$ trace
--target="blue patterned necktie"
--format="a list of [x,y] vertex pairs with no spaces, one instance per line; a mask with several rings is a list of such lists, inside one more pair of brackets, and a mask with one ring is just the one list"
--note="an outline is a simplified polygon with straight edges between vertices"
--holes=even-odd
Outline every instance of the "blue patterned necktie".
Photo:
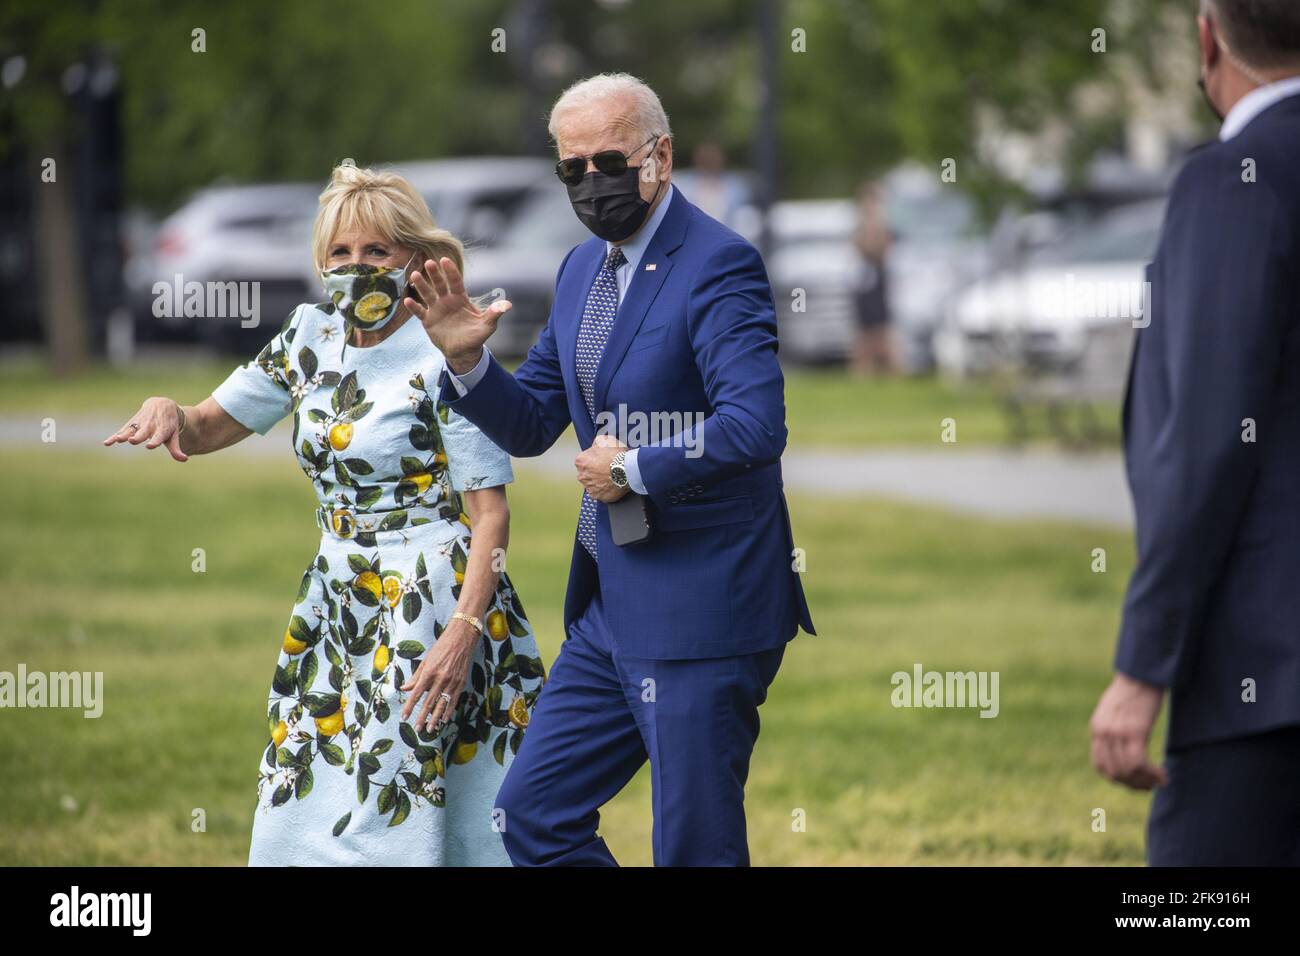
[[[614,245],[609,253],[589,292],[578,331],[576,355],[576,375],[585,403],[594,423],[596,414],[594,403],[594,388],[600,361],[616,316],[618,305],[617,269],[627,261],[620,247]],[[584,491],[581,504],[578,526],[578,538],[593,559],[597,561],[597,546],[596,529],[597,503]]]

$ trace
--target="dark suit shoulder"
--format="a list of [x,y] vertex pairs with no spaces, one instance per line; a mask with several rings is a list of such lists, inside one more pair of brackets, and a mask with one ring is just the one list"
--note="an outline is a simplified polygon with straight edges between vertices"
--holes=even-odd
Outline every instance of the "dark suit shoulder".
[[1242,168],[1239,162],[1240,152],[1231,142],[1226,143],[1215,140],[1202,145],[1189,152],[1172,185],[1171,199],[1175,201],[1181,196],[1221,186],[1240,184]]
[[1238,148],[1247,151],[1262,149],[1271,152],[1276,151],[1293,158],[1292,167],[1296,166],[1294,159],[1300,146],[1300,95],[1295,95],[1275,103],[1258,114],[1232,139],[1219,145]]
[[1282,250],[1293,250],[1296,243],[1295,224],[1300,218],[1300,179],[1294,158],[1285,157],[1274,141],[1236,137],[1226,142],[1214,142],[1192,152],[1176,178],[1171,191],[1168,211],[1162,232],[1166,234],[1194,233],[1204,238],[1220,235],[1228,223],[1253,222],[1257,228],[1275,229]]
[[699,242],[713,246],[740,244],[753,248],[752,244],[741,235],[692,204],[689,204],[688,228],[686,242]]
[[583,269],[587,267],[598,260],[603,260],[605,253],[605,241],[593,236],[571,248],[562,261],[557,271],[556,279],[557,285],[566,272],[574,268]]
[[686,264],[693,285],[708,284],[720,276],[745,274],[752,276],[761,275],[766,282],[766,265],[758,249],[742,236],[702,214],[703,218],[718,228],[701,230],[701,234],[693,238],[689,233],[683,247],[687,255],[679,258]]
[[1289,101],[1278,104],[1256,117],[1237,135],[1226,141],[1215,140],[1191,151],[1175,181],[1172,194],[1175,198],[1192,190],[1239,190],[1243,187],[1261,187],[1259,191],[1292,209],[1300,202],[1300,107],[1300,97],[1294,97],[1294,109]]
[[689,267],[693,283],[708,282],[716,275],[731,272],[739,268],[748,271],[760,270],[766,277],[766,266],[757,247],[746,238],[688,202],[688,216],[683,245],[687,255],[681,259]]

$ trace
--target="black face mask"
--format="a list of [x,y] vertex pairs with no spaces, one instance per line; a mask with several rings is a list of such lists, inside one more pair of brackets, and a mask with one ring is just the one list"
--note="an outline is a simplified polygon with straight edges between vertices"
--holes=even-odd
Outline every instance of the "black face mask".
[[[652,204],[641,197],[639,190],[640,167],[629,167],[620,174],[608,175],[597,170],[586,173],[578,184],[566,186],[571,204],[579,220],[597,237],[610,242],[620,242],[635,233],[644,222]],[[655,199],[660,190],[656,187]]]
[[1203,76],[1198,77],[1197,84],[1201,91],[1206,103],[1211,111],[1216,117],[1221,124],[1224,121],[1225,117],[1214,104],[1209,95],[1207,90],[1205,81]]

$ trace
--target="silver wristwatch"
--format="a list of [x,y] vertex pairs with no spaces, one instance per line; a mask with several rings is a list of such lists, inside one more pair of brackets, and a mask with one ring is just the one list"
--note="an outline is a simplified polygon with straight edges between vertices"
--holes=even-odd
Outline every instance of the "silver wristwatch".
[[625,451],[619,451],[612,459],[610,463],[610,477],[613,484],[622,489],[628,488],[629,484],[626,471],[624,466],[624,462],[627,452]]

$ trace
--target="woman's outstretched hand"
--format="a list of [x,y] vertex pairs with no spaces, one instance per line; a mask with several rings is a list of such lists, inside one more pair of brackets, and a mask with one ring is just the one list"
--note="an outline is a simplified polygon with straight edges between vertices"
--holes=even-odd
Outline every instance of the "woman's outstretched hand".
[[468,296],[459,270],[451,259],[444,257],[440,261],[426,260],[423,272],[418,270],[411,275],[411,283],[419,293],[423,304],[408,296],[403,301],[407,309],[420,320],[433,344],[442,352],[452,372],[462,374],[471,371],[481,358],[483,345],[493,333],[501,316],[512,307],[508,300],[498,300],[485,309],[479,309]]
[[175,461],[186,462],[189,456],[181,450],[180,435],[181,412],[179,404],[169,398],[151,397],[144,402],[140,409],[115,433],[103,440],[105,447],[121,442],[127,442],[134,445],[144,444],[149,450],[164,444]]

